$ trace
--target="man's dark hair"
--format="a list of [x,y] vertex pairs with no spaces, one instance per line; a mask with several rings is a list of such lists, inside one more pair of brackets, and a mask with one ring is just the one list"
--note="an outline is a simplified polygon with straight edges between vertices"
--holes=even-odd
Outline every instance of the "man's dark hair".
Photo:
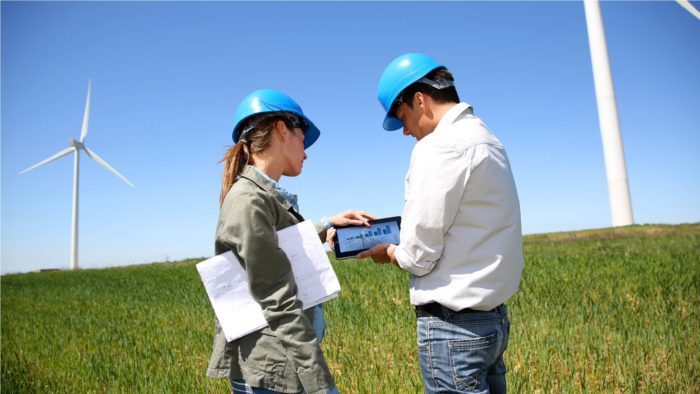
[[[420,92],[429,96],[435,101],[439,103],[459,103],[460,101],[456,88],[452,86],[441,89],[436,88],[427,84],[420,82],[416,82],[404,89],[399,96],[410,108],[413,108],[412,103],[415,93]],[[439,68],[432,71],[425,76],[425,78],[438,82],[445,80],[450,81],[454,81],[452,74],[445,68]],[[391,111],[395,113],[396,108]]]

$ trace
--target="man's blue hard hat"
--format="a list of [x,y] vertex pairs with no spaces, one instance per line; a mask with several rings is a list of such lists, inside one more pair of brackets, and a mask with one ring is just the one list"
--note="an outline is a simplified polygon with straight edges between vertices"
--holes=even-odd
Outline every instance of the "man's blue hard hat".
[[407,53],[396,58],[386,67],[380,79],[377,95],[380,102],[386,112],[386,114],[383,124],[384,130],[395,130],[403,127],[402,123],[391,113],[392,105],[402,91],[406,88],[437,68],[444,68],[444,66],[428,56],[420,53]]
[[309,147],[320,137],[320,131],[304,114],[298,103],[293,99],[284,93],[280,91],[272,89],[261,89],[253,92],[244,98],[238,106],[235,115],[232,137],[234,143],[238,143],[242,135],[251,130],[240,130],[245,120],[252,116],[260,114],[276,112],[289,112],[303,119],[306,124],[304,131],[304,149]]

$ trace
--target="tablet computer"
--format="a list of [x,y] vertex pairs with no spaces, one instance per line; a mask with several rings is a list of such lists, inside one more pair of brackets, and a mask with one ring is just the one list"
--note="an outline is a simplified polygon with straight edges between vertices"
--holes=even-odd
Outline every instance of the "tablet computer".
[[370,227],[362,226],[358,226],[336,227],[336,233],[334,237],[334,252],[337,259],[342,259],[351,258],[375,245],[382,243],[386,243],[399,244],[399,240],[401,217],[397,216],[369,221]]

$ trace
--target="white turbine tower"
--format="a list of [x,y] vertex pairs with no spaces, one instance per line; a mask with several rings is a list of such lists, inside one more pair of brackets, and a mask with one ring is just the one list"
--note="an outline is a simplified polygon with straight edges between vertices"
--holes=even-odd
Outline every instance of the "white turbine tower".
[[598,0],[584,0],[584,5],[593,70],[596,95],[607,176],[609,196],[613,226],[623,226],[633,224],[633,218],[627,173],[613,85],[603,24]]
[[69,147],[42,161],[20,172],[22,174],[32,170],[66,155],[74,152],[73,208],[72,206],[72,232],[71,255],[71,269],[78,269],[78,203],[79,169],[79,162],[80,150],[84,150],[87,155],[101,165],[132,187],[135,186],[95,153],[86,147],[84,143],[87,136],[90,106],[91,90],[91,79],[88,86],[87,98],[85,108],[81,132],[79,142],[72,138],[68,143]]
[[[584,0],[584,7],[591,55],[600,125],[606,168],[613,227],[634,224],[622,139],[620,130],[615,96],[610,68],[606,41],[600,8],[598,0]],[[700,20],[700,13],[686,0],[677,0],[678,3]]]

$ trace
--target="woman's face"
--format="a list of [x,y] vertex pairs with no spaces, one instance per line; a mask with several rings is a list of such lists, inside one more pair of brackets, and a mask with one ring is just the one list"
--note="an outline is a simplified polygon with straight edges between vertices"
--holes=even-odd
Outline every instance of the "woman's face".
[[305,136],[303,130],[300,128],[291,128],[289,132],[284,151],[287,162],[287,168],[283,174],[286,176],[298,176],[302,171],[303,163],[307,158],[304,148],[304,140]]

